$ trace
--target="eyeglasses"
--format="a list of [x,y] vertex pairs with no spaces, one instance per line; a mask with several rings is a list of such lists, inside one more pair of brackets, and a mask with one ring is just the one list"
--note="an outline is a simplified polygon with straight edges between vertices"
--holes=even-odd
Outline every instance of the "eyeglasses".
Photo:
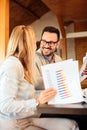
[[48,44],[49,46],[53,46],[59,41],[57,40],[56,42],[52,41],[47,41],[42,39],[41,42],[41,44],[45,45]]

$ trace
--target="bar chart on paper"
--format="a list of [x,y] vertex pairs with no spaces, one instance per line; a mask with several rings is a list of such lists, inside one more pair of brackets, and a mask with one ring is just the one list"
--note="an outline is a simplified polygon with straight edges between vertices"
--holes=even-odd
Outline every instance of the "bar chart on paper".
[[63,70],[58,70],[55,72],[56,76],[57,85],[59,96],[62,100],[63,99],[68,98],[72,96],[71,91],[70,92],[69,87],[66,81],[66,78],[63,72]]
[[83,101],[82,92],[79,79],[78,64],[78,62],[76,61],[74,61],[70,59],[70,60],[63,61],[58,63],[49,64],[44,66],[42,66],[42,74],[44,82],[44,84],[46,89],[50,87],[54,87],[57,91],[57,95],[50,101],[49,100],[49,104],[59,104],[57,103],[61,104],[70,103],[75,103]]

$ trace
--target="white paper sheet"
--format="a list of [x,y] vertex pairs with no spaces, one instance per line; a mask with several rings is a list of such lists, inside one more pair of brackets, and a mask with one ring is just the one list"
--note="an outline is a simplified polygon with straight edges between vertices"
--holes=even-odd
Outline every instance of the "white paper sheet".
[[66,60],[61,62],[45,65],[41,67],[42,71],[43,81],[44,79],[44,84],[46,89],[50,87],[54,87],[58,92],[56,96],[50,101],[49,100],[49,104],[58,104],[73,103],[82,102],[83,100],[82,92],[80,84],[79,74],[78,67],[78,61],[73,61],[71,58],[70,60]]
[[85,69],[87,65],[87,52],[85,57],[83,57],[83,64],[80,70],[80,82],[81,82],[87,78],[87,75],[83,75],[82,77],[82,73]]

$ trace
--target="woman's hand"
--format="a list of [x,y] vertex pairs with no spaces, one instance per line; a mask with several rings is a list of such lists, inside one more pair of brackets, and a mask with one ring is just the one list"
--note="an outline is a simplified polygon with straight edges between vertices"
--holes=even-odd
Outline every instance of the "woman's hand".
[[49,88],[47,89],[40,93],[40,94],[37,99],[37,100],[39,104],[43,104],[47,102],[53,98],[57,93],[57,92],[58,91],[53,88]]

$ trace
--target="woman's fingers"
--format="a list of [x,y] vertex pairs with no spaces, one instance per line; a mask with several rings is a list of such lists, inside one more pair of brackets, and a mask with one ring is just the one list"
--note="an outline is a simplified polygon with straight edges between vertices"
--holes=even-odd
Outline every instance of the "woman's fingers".
[[39,103],[42,104],[46,103],[47,102],[53,98],[57,93],[57,89],[56,91],[54,88],[51,88],[44,90],[40,95],[38,98],[39,99]]

